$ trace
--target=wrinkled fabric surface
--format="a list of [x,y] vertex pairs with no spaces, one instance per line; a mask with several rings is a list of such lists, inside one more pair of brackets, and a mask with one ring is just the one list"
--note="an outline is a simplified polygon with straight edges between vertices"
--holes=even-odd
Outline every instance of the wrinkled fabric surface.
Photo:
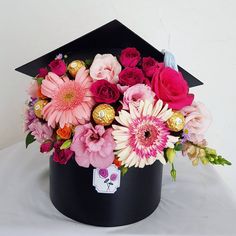
[[0,235],[15,235],[19,236],[24,235],[37,235],[44,236],[50,235],[65,236],[86,234],[97,235],[105,234],[116,235],[236,235],[236,202],[231,193],[212,167],[208,166],[206,167],[200,166],[193,168],[190,162],[183,157],[179,157],[176,163],[177,175],[177,182],[173,183],[169,175],[169,166],[164,167],[162,198],[159,206],[153,214],[144,220],[134,224],[120,227],[108,228],[90,226],[76,222],[64,216],[55,209],[49,199],[49,168],[48,159],[49,155],[43,155],[39,153],[37,144],[33,144],[26,151],[23,141],[1,151],[0,152]]

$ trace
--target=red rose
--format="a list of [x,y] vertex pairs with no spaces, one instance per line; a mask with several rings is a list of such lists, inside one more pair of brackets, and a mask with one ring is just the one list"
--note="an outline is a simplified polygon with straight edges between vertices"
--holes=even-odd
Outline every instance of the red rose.
[[40,148],[40,152],[42,153],[46,153],[51,151],[53,147],[53,141],[51,140],[47,140],[41,144]]
[[51,61],[49,65],[50,68],[52,72],[58,75],[59,76],[60,76],[64,75],[67,69],[66,65],[64,61],[60,59],[56,59],[56,60]]
[[192,104],[194,98],[194,94],[189,94],[189,88],[187,83],[184,79],[181,73],[176,71],[171,68],[167,67],[164,67],[158,71],[154,75],[152,79],[152,88],[153,90],[156,94],[157,98],[161,99],[164,102],[168,104],[170,108],[178,110],[182,109],[184,107]]
[[144,72],[144,74],[148,77],[152,77],[155,72],[157,72],[158,69],[163,66],[163,63],[158,63],[154,58],[150,57],[143,57],[142,62],[142,68]]
[[39,71],[39,73],[37,77],[39,78],[42,77],[44,78],[48,73],[48,72],[47,68],[40,68]]
[[132,86],[136,84],[141,84],[145,82],[146,80],[146,79],[141,69],[134,67],[136,68],[130,68],[128,67],[126,68],[120,72],[119,76],[119,80],[118,83],[122,86]]
[[60,150],[60,147],[63,143],[63,141],[57,141],[59,142],[55,143],[54,148],[55,148],[53,154],[53,160],[58,163],[61,164],[65,164],[71,159],[74,154],[74,152],[69,149],[70,148],[66,149]]
[[119,99],[120,95],[120,93],[118,89],[116,84],[112,84],[106,80],[98,80],[92,84],[90,89],[94,97],[94,100],[99,103],[105,103],[110,104],[115,102]]
[[122,51],[120,57],[120,61],[123,66],[126,67],[135,67],[138,63],[140,60],[140,55],[139,51],[135,48],[127,48],[123,50]]

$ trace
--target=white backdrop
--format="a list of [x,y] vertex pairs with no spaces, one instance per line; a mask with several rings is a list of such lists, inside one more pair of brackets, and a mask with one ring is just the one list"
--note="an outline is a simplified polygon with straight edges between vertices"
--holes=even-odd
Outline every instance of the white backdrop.
[[0,115],[0,148],[6,147],[23,139],[22,128],[22,116],[23,104],[26,98],[25,91],[29,83],[30,78],[14,71],[15,68],[40,56],[86,33],[115,18],[119,20],[157,48],[171,50],[175,55],[178,63],[206,84],[205,85],[191,90],[197,95],[198,100],[203,101],[211,111],[214,121],[208,133],[209,144],[220,151],[222,155],[226,157],[233,162],[233,166],[228,168],[216,167],[217,171],[236,196],[235,180],[236,176],[235,146],[236,114],[235,104],[236,100],[236,72],[236,13],[236,2],[232,0],[200,0],[196,1],[188,0],[171,1],[151,0],[102,0],[98,1],[86,0],[60,0],[23,0],[19,1],[9,0],[0,0]]

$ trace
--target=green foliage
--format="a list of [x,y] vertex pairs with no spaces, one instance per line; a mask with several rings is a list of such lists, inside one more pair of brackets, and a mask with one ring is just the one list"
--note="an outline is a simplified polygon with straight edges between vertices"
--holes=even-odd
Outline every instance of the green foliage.
[[72,141],[73,140],[69,139],[67,140],[61,145],[60,150],[67,149],[71,146]]
[[93,61],[94,60],[88,59],[86,59],[85,62],[85,64],[87,68],[90,67]]
[[29,144],[33,143],[36,139],[35,138],[32,134],[32,132],[29,132],[27,135],[25,140],[26,148],[30,145]]
[[174,149],[176,150],[174,151],[181,151],[183,147],[183,145],[179,142],[178,141],[175,145]]
[[121,166],[120,168],[122,176],[123,176],[128,172],[128,168],[124,166]]
[[41,85],[43,80],[45,79],[42,77],[38,77],[40,78],[36,78],[38,85]]

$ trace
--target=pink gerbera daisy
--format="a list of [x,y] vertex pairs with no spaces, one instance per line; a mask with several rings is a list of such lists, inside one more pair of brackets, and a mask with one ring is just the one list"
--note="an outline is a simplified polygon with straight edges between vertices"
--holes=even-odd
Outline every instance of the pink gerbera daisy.
[[83,66],[76,75],[75,80],[71,80],[66,76],[61,78],[54,73],[50,72],[48,74],[43,81],[41,89],[43,95],[44,95],[52,99],[44,108],[43,111],[43,117],[48,121],[48,125],[54,128],[57,122],[61,126],[59,127],[63,128],[65,124],[77,125],[78,124],[83,124],[90,119],[90,115],[92,107],[94,103],[90,89],[92,81],[88,74],[88,69],[87,71]]
[[129,105],[129,112],[122,110],[119,112],[119,116],[116,117],[116,120],[122,125],[113,125],[114,132],[112,133],[116,143],[116,153],[119,158],[118,160],[122,162],[122,165],[129,167],[133,166],[142,168],[146,165],[151,165],[158,159],[164,164],[166,163],[163,150],[168,147],[172,148],[174,147],[174,143],[178,141],[178,138],[171,135],[165,123],[169,119],[173,113],[171,109],[168,109],[168,104],[163,107],[163,103],[160,99],[155,103],[149,100],[142,100],[138,108],[136,108],[131,102]]

